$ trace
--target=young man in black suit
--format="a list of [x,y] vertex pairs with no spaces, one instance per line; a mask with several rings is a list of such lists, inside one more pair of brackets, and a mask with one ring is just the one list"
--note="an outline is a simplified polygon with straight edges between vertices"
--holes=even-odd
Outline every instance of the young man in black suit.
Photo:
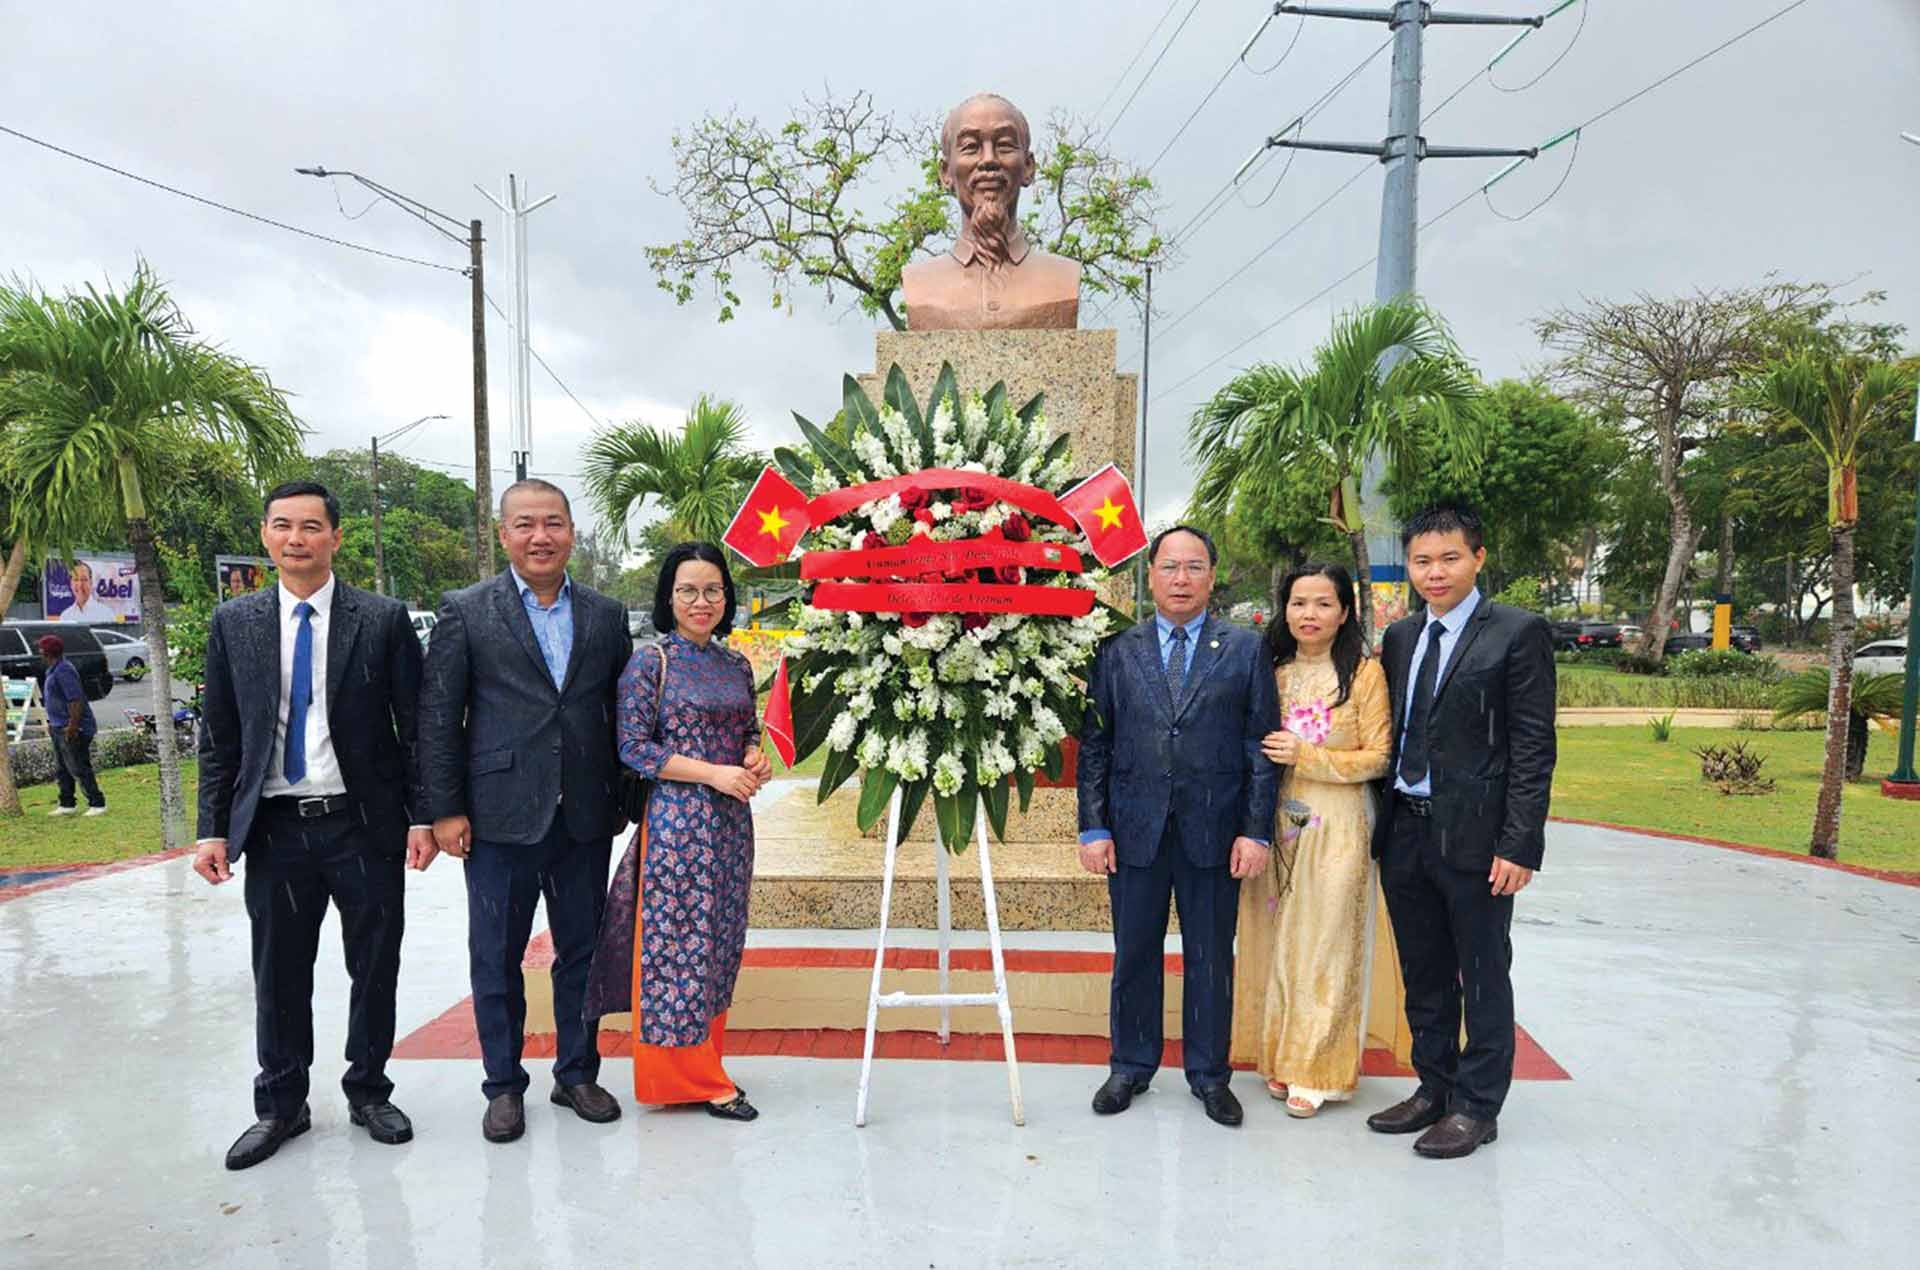
[[235,1142],[225,1158],[228,1169],[251,1168],[310,1127],[309,1071],[314,1055],[311,996],[319,933],[330,900],[338,909],[351,986],[344,1084],[352,1122],[385,1144],[412,1138],[409,1118],[391,1103],[385,1068],[394,1042],[396,985],[404,920],[404,865],[424,870],[437,853],[419,799],[414,750],[421,655],[404,603],[349,586],[335,577],[330,564],[341,543],[338,501],[314,481],[280,485],[267,495],[260,537],[279,570],[279,585],[223,604],[215,610],[207,645],[198,791],[199,823],[194,869],[212,885],[230,881],[232,865],[245,855],[244,895],[251,924],[259,1072],[254,1083],[257,1122]]
[[[1496,1123],[1513,1075],[1515,1024],[1510,972],[1513,898],[1540,867],[1555,757],[1555,674],[1550,627],[1542,617],[1485,599],[1476,583],[1486,559],[1481,522],[1467,507],[1440,504],[1409,519],[1403,531],[1409,579],[1427,606],[1387,628],[1381,650],[1396,719],[1393,753],[1373,843],[1402,967],[1419,1089],[1408,1099],[1369,1118],[1369,1129],[1394,1135],[1424,1130],[1414,1150],[1431,1158],[1459,1158],[1496,1139]],[[1463,1011],[1468,1039],[1459,1043]]]

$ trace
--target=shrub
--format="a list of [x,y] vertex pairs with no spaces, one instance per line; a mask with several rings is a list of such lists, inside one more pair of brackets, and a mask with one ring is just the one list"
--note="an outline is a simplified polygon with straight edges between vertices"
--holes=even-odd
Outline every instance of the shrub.
[[1682,652],[1669,659],[1669,673],[1675,677],[1694,679],[1723,677],[1752,678],[1767,682],[1777,681],[1784,675],[1777,662],[1770,658],[1742,653],[1732,649],[1722,650],[1702,649]]
[[1512,580],[1503,590],[1493,597],[1495,602],[1537,613],[1541,612],[1544,608],[1541,583],[1539,579],[1531,577],[1520,577]]
[[1707,745],[1693,751],[1701,760],[1702,779],[1726,795],[1753,795],[1774,792],[1774,780],[1759,775],[1767,756],[1754,750],[1744,741],[1735,741],[1728,745]]
[[1657,743],[1668,743],[1671,739],[1675,716],[1674,712],[1670,712],[1665,715],[1651,719],[1648,724],[1652,740]]
[[[95,770],[103,770],[157,762],[153,740],[143,728],[120,728],[96,734],[92,756]],[[15,743],[8,748],[16,783],[21,787],[52,783],[57,774],[50,740],[40,739]]]
[[1766,717],[1756,712],[1744,711],[1737,715],[1734,724],[1735,731],[1754,732],[1765,730]]
[[1665,676],[1668,672],[1668,668],[1664,661],[1640,654],[1621,654],[1615,667],[1624,674],[1648,676]]

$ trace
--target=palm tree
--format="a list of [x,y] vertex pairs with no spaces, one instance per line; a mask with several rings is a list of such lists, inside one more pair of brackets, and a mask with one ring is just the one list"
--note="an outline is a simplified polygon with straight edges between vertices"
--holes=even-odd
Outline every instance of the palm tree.
[[[1360,504],[1362,472],[1376,456],[1384,458],[1390,473],[1407,476],[1436,461],[1465,477],[1478,466],[1486,434],[1481,412],[1485,391],[1438,316],[1416,299],[1379,304],[1337,318],[1328,341],[1316,350],[1309,365],[1297,370],[1263,362],[1238,375],[1195,412],[1189,424],[1188,449],[1201,468],[1193,499],[1196,508],[1224,515],[1238,494],[1255,503],[1273,500],[1287,485],[1289,473],[1314,469],[1326,473],[1327,520],[1349,539],[1354,554],[1362,630],[1370,645],[1374,637],[1369,561]],[[1418,439],[1430,436],[1440,453],[1429,452]]]
[[[1847,731],[1846,779],[1857,782],[1863,774],[1869,737],[1870,720],[1899,718],[1903,704],[1904,674],[1896,673],[1862,675],[1853,681]],[[1825,667],[1813,667],[1779,683],[1772,696],[1774,723],[1781,724],[1825,712],[1831,696],[1831,671]]]
[[745,447],[745,416],[738,404],[702,395],[694,404],[680,430],[659,429],[635,420],[596,431],[586,447],[584,479],[603,525],[616,530],[622,547],[634,545],[633,513],[644,510],[650,498],[666,511],[682,536],[718,542],[765,461]]
[[1831,546],[1832,608],[1825,755],[1821,784],[1811,829],[1810,854],[1824,859],[1837,857],[1843,788],[1847,775],[1855,619],[1853,593],[1855,580],[1854,539],[1858,521],[1857,456],[1862,437],[1886,416],[1904,408],[1909,387],[1906,376],[1893,364],[1856,353],[1839,352],[1808,345],[1764,366],[1748,390],[1755,405],[1800,427],[1820,450],[1828,466],[1828,523]]
[[[278,469],[300,453],[302,429],[266,373],[201,339],[143,260],[123,292],[88,288],[56,298],[19,283],[0,292],[0,418],[10,421],[0,440],[0,473],[12,493],[10,530],[17,535],[29,530],[27,507],[44,523],[42,544],[58,548],[95,534],[103,523],[123,527],[140,576],[156,718],[169,719],[173,708],[164,593],[145,491],[154,485],[177,439],[195,435],[234,447],[252,479]],[[173,729],[157,728],[164,842],[169,849],[185,842],[185,812]]]

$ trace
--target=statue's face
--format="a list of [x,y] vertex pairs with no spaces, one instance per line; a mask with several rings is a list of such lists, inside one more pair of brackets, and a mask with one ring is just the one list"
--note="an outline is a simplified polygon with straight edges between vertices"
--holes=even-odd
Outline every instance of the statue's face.
[[946,131],[951,140],[941,157],[941,179],[946,188],[957,196],[964,214],[971,219],[975,203],[982,200],[1004,204],[1010,213],[1017,205],[1020,190],[1034,182],[1034,161],[1018,117],[1008,104],[988,97],[966,102],[950,116]]

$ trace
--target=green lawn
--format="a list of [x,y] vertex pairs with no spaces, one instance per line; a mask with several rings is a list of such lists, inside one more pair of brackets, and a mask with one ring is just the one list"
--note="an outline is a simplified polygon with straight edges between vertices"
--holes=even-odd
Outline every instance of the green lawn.
[[[107,862],[146,855],[161,849],[158,770],[154,765],[105,770],[97,773],[109,808],[109,815],[91,818],[77,815],[52,819],[48,814],[57,804],[57,787],[50,783],[21,790],[24,820],[6,823],[0,830],[0,871],[82,863]],[[189,835],[193,828],[197,765],[189,762],[182,769]]]
[[[1653,743],[1646,728],[1573,727],[1559,729],[1559,761],[1553,791],[1552,814],[1777,848],[1798,853],[1806,851],[1822,760],[1823,733],[1807,731],[1757,732],[1676,728],[1667,744]],[[1848,788],[1843,799],[1840,858],[1845,863],[1904,872],[1920,872],[1920,803],[1889,799],[1880,794],[1879,781],[1893,765],[1896,738],[1875,728],[1865,768],[1870,778]],[[1757,796],[1725,796],[1700,781],[1695,747],[1744,740],[1769,759],[1762,774],[1776,780],[1776,792]]]

